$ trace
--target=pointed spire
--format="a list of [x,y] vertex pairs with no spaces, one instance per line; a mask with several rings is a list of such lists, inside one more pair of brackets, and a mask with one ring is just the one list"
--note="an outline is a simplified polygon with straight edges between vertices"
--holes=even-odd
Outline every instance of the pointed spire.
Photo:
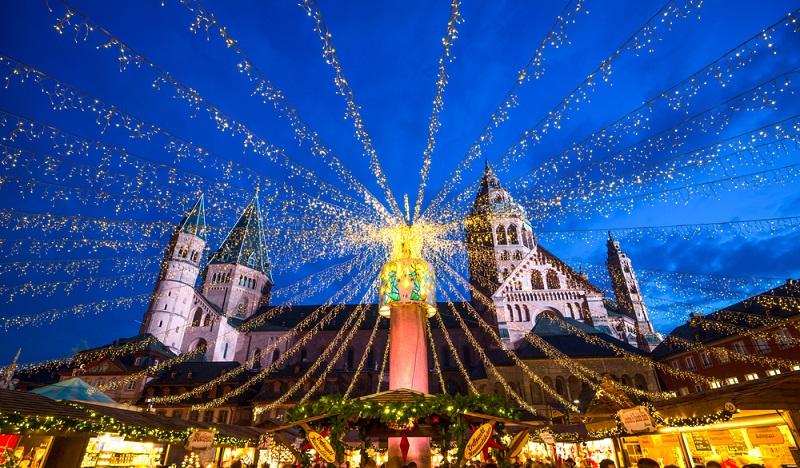
[[206,228],[204,212],[204,198],[202,193],[200,197],[195,203],[177,227],[177,231],[194,235],[205,241],[206,239]]
[[265,274],[271,279],[271,265],[268,256],[261,218],[259,199],[257,190],[254,198],[246,208],[218,250],[211,258],[209,264],[222,264],[229,263],[242,265],[252,268]]

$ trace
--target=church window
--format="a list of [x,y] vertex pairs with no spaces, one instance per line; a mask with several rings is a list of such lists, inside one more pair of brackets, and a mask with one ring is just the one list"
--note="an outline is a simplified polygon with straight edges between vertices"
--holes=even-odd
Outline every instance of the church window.
[[463,364],[468,367],[472,366],[471,362],[470,347],[466,344],[462,349],[463,360]]
[[307,349],[303,348],[301,351],[300,359],[302,363],[304,361],[307,359]]
[[272,356],[272,362],[274,362],[278,360],[280,356],[280,353],[278,349],[275,349]]
[[225,344],[223,352],[223,359],[227,357],[227,353],[229,345],[230,344],[226,343]]
[[347,355],[345,365],[345,369],[353,369],[354,365],[354,351],[352,348],[347,350]]
[[508,251],[502,251],[500,254],[500,260],[510,260],[510,256]]
[[510,304],[508,306],[507,304],[508,311],[509,322],[514,322],[514,318],[512,306]]
[[158,326],[159,328],[163,326],[163,321],[160,321]]
[[201,325],[202,316],[202,312],[199,308],[195,313],[193,318],[192,325],[196,327]]
[[623,266],[624,272],[629,273],[630,273],[630,270],[629,265],[626,264]]
[[526,227],[523,224],[522,231],[522,241],[523,245],[527,248],[531,248],[531,246],[529,240],[529,233]]
[[571,303],[567,303],[566,305],[570,315],[570,317],[574,318],[574,311],[573,307]]
[[515,307],[517,314],[517,321],[522,321],[522,317],[520,305],[516,304]]
[[631,284],[630,287],[631,293],[634,294],[638,294],[638,291],[635,285],[633,284]]
[[192,251],[191,257],[191,261],[194,262],[196,262],[198,257],[198,252],[196,251]]
[[533,270],[531,276],[531,281],[532,289],[539,290],[544,289],[544,284],[542,275],[539,270]]
[[523,305],[523,307],[525,314],[525,320],[529,322],[531,321],[530,312],[527,305]]
[[565,393],[564,386],[564,382],[562,378],[561,377],[557,377],[555,383],[555,389],[556,393],[562,396],[565,396],[564,391]]
[[502,274],[502,280],[505,280],[509,275],[510,274],[508,268],[504,268]]
[[226,283],[230,283],[231,281],[231,273],[227,273],[227,275],[225,277],[225,281]]
[[518,232],[517,229],[516,225],[511,225],[509,226],[508,231],[508,242],[510,245],[514,245],[519,244]]
[[207,347],[207,343],[204,339],[200,339],[196,344],[194,347],[194,350],[198,350],[199,354],[204,354],[206,351]]
[[238,279],[238,285],[243,285],[243,277],[241,274]]
[[548,289],[560,289],[561,285],[560,280],[555,270],[549,269],[547,272],[547,283]]
[[507,245],[506,232],[503,226],[498,226],[496,229],[496,244],[499,245]]
[[248,307],[248,302],[244,299],[237,307],[237,315],[239,316],[243,316],[246,314]]
[[206,327],[210,326],[211,320],[211,316],[210,314],[206,314],[203,321],[203,326]]
[[186,258],[188,255],[188,247],[185,246],[181,248],[181,252],[180,254],[182,258]]
[[167,305],[165,302],[163,309],[163,310],[167,310]]
[[513,255],[513,259],[516,260],[522,260],[522,256],[521,252],[517,250],[518,251],[514,251]]

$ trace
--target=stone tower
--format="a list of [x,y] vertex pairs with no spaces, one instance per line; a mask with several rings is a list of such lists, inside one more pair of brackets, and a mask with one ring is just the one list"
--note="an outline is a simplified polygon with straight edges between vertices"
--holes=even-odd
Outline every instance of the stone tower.
[[202,295],[213,304],[220,308],[224,316],[244,319],[255,313],[259,306],[269,304],[271,288],[274,284],[271,274],[271,266],[267,252],[262,224],[258,194],[257,192],[253,199],[243,212],[217,252],[212,255],[209,261],[202,288]]
[[[487,163],[472,210],[466,221],[466,238],[471,285],[490,300],[494,308],[483,313],[484,319],[496,326],[505,347],[516,348],[533,328],[538,316],[543,313],[576,319],[602,330],[610,332],[607,312],[603,303],[603,292],[537,242],[525,211],[502,186],[498,178]],[[483,304],[473,296],[473,303],[478,307]]]
[[535,246],[535,239],[523,207],[515,202],[508,192],[503,187],[487,162],[485,170],[471,211],[466,220],[466,239],[470,279],[471,284],[485,296],[491,297],[515,267]]
[[190,313],[204,250],[206,246],[206,230],[204,210],[204,200],[201,196],[172,233],[167,250],[148,310],[145,314],[139,333],[150,333],[175,352],[179,353],[185,330],[190,321]]
[[656,333],[650,320],[642,297],[640,288],[629,257],[621,250],[619,242],[613,239],[609,231],[609,238],[607,242],[608,255],[606,265],[608,269],[616,301],[620,312],[636,320],[636,332],[638,345],[642,350],[650,351],[655,348],[661,340]]

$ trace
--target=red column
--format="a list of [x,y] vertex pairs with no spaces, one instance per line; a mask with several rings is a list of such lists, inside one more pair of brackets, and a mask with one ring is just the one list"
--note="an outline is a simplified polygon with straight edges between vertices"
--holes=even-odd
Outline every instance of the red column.
[[[391,306],[390,326],[389,385],[390,390],[404,388],[428,394],[428,360],[426,330],[426,320],[425,304],[402,303]],[[431,467],[430,448],[430,442],[428,438],[408,437],[410,447],[404,463],[400,446],[401,438],[393,437],[388,440],[388,468],[399,468],[411,461],[415,461],[419,468],[427,468]]]

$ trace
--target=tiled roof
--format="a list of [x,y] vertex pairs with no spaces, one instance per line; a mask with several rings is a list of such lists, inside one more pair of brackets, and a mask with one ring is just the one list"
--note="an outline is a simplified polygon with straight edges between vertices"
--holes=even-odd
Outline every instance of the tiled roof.
[[[747,320],[747,314],[764,317],[768,316],[783,319],[800,314],[796,306],[792,309],[788,304],[796,304],[796,299],[800,298],[800,283],[796,280],[790,280],[782,285],[699,318],[701,320],[718,321],[725,324],[734,325],[748,329],[753,328],[753,322]],[[669,335],[693,342],[709,344],[736,334],[727,327],[719,327],[703,326],[696,321],[699,319],[690,319],[689,322],[674,329]],[[685,352],[685,348],[681,347],[670,348],[669,342],[666,340],[653,350],[652,357],[657,360],[675,354]]]

